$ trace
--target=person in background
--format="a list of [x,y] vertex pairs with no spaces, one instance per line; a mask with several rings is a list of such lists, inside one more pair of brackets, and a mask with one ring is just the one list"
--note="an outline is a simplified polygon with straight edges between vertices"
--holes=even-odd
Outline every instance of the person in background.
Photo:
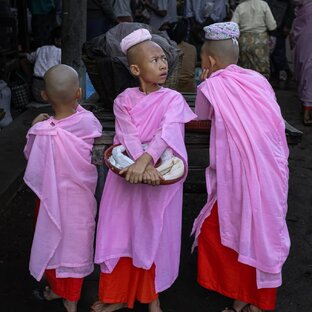
[[87,40],[91,40],[93,38],[103,34],[107,32],[113,26],[118,23],[116,16],[114,12],[111,0],[88,0],[87,3]]
[[131,0],[131,6],[132,14],[134,21],[135,22],[148,24],[149,23],[150,15],[148,11],[145,6],[145,0]]
[[[289,67],[287,58],[286,53],[286,40],[289,36],[293,21],[295,16],[294,13],[294,7],[292,1],[288,0],[269,0],[268,3],[270,7],[277,24],[277,29],[271,34],[276,38],[276,42],[275,47],[271,55],[271,82],[274,85],[279,85],[280,79],[289,81],[292,77],[292,73]],[[286,78],[282,76],[283,73],[286,74]]]
[[298,84],[298,91],[300,99],[303,103],[304,114],[303,121],[305,126],[312,126],[312,120],[311,116],[312,106],[312,57],[311,59],[312,51],[312,0],[299,0],[295,2],[297,6],[296,13],[296,17],[293,24],[292,33],[291,37],[292,37],[294,48],[294,74]]
[[177,5],[176,0],[145,0],[144,3],[150,14],[150,18],[149,22],[150,26],[151,26],[156,29],[160,29],[164,24],[177,22]]
[[23,59],[21,65],[23,69],[30,78],[31,84],[32,94],[35,101],[39,103],[47,103],[42,97],[41,93],[44,88],[44,82],[43,78],[47,70],[56,65],[61,64],[61,26],[55,28],[52,32],[50,43],[49,45],[45,45],[39,48],[34,52],[26,55],[27,59],[30,63],[34,64],[33,74],[29,74],[28,66]]
[[131,0],[114,0],[112,1],[113,7],[113,9],[118,22],[133,22],[133,20],[131,8]]
[[192,35],[193,39],[201,44],[204,42],[202,27],[211,24],[215,22],[219,22],[223,21],[226,17],[226,0],[185,0],[184,7],[184,17],[188,19],[190,23],[190,35]]
[[204,25],[223,21],[226,16],[226,0],[185,0],[185,12],[184,14],[186,18],[194,18],[197,23]]
[[196,93],[195,73],[195,69],[197,60],[197,54],[196,47],[184,41],[186,34],[188,25],[186,19],[178,21],[180,22],[174,24],[168,32],[170,38],[175,41],[178,45],[183,54],[182,62],[181,67],[179,74],[179,79],[178,84],[177,91],[182,92],[189,92]]
[[268,31],[272,31],[276,29],[277,25],[269,6],[267,3],[261,0],[241,0],[234,13],[232,21],[237,23],[239,25],[241,34],[239,39],[240,47],[240,52],[239,65],[245,68],[252,69],[262,74],[268,79],[270,75],[270,57],[269,36]]
[[56,8],[54,0],[29,0],[28,3],[30,11],[32,15],[31,25],[34,43],[34,48],[36,48],[49,44],[49,39],[51,35],[51,31],[57,26],[56,15]]

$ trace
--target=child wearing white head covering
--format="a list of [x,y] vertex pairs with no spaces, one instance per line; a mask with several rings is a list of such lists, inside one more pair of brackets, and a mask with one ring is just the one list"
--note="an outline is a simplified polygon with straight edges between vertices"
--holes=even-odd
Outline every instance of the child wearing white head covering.
[[282,282],[281,275],[282,267],[288,255],[290,244],[286,221],[288,180],[288,150],[285,133],[285,125],[273,89],[265,78],[257,72],[236,66],[240,50],[237,41],[239,31],[237,23],[221,23],[205,27],[206,41],[202,49],[203,82],[198,86],[195,108],[195,112],[200,120],[211,119],[210,154],[210,165],[207,169],[206,173],[208,200],[194,223],[193,232],[196,238],[194,247],[198,244],[198,283],[204,287],[234,299],[233,306],[222,311],[243,312],[260,312],[264,310],[274,310],[276,303],[276,291]]
[[[101,265],[99,293],[99,301],[92,306],[92,311],[97,312],[114,311],[124,307],[133,308],[136,300],[148,304],[150,312],[161,312],[158,294],[171,286],[178,276],[180,253],[182,200],[184,176],[177,184],[159,186],[162,175],[156,170],[155,166],[164,153],[169,148],[175,156],[182,160],[187,173],[187,155],[184,143],[184,124],[196,117],[185,101],[182,95],[175,91],[161,86],[165,81],[169,70],[165,53],[160,46],[151,40],[151,35],[147,29],[140,29],[131,33],[121,41],[121,50],[126,53],[131,73],[140,81],[140,87],[126,89],[114,100],[114,112],[116,119],[116,132],[114,143],[124,146],[129,156],[135,162],[119,172],[125,175],[125,179],[110,171],[106,180],[101,203],[97,231],[95,262]],[[142,143],[147,143],[147,149],[143,148]]]

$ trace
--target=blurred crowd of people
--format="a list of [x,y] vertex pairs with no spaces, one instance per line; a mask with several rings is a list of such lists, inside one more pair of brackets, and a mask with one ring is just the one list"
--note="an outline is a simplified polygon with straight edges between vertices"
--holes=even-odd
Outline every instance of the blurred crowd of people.
[[[268,78],[274,87],[285,86],[295,77],[299,85],[299,94],[305,110],[304,124],[308,125],[312,124],[310,113],[312,105],[312,91],[307,82],[311,76],[312,67],[310,58],[312,47],[308,38],[312,30],[311,14],[312,0],[165,0],[87,0],[87,41],[105,33],[120,22],[135,22],[149,24],[152,28],[166,32],[170,38],[176,42],[183,53],[183,57],[178,90],[182,92],[195,92],[196,86],[195,78],[200,70],[200,50],[204,40],[203,27],[213,23],[233,20],[238,24],[240,29],[240,54],[239,65],[246,68],[254,69]],[[60,30],[62,11],[62,0],[29,0],[29,10],[31,14],[32,41],[33,53],[27,56],[27,60],[35,65],[33,93],[36,100],[41,98],[36,90],[45,71],[52,61],[46,55],[50,53],[54,63],[60,62]],[[291,53],[286,51],[289,46],[294,50],[294,60]],[[294,68],[290,68],[289,62],[294,63]]]
[[[290,0],[270,0],[266,1],[256,0],[186,0],[182,1],[176,0],[121,0],[117,1],[107,0],[88,0],[88,18],[87,39],[89,40],[104,33],[119,22],[139,22],[148,24],[154,28],[163,31],[167,31],[169,36],[178,43],[185,56],[185,60],[182,69],[182,76],[187,79],[194,80],[196,62],[194,58],[198,61],[199,51],[204,40],[203,27],[214,23],[232,20],[239,24],[241,33],[240,42],[241,51],[240,56],[240,66],[256,70],[268,78],[271,76],[272,83],[278,84],[280,80],[286,81],[292,78],[292,73],[289,67],[286,55],[286,41],[289,36],[292,24],[295,17],[294,10],[294,3]],[[190,81],[186,81],[187,88],[183,88],[179,91],[193,92],[194,88]],[[196,49],[190,46],[191,43]],[[185,65],[187,67],[184,74]]]
[[[311,58],[312,50],[311,43],[312,19],[311,8],[312,0],[160,0],[88,0],[88,25],[87,34],[88,40],[105,32],[118,22],[139,22],[148,24],[154,28],[167,32],[171,39],[177,42],[184,55],[180,76],[179,92],[194,92],[196,87],[194,80],[196,64],[199,62],[200,48],[204,40],[203,27],[214,23],[232,20],[238,24],[240,29],[240,51],[239,66],[255,70],[267,77],[274,87],[287,87],[293,78],[293,70],[298,86],[299,96],[303,104],[305,125],[312,125],[310,113],[312,109],[312,88],[309,83],[312,73],[312,63]],[[294,58],[292,55],[286,47],[290,47],[294,52]],[[290,69],[289,62],[293,62],[294,68]]]

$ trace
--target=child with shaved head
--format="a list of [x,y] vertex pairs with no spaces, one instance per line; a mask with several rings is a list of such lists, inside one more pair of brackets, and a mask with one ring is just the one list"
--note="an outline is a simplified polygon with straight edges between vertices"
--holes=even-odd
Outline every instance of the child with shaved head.
[[235,312],[258,312],[264,310],[274,310],[276,302],[276,288],[281,285],[281,269],[288,255],[290,243],[286,222],[288,179],[288,149],[285,134],[285,125],[273,91],[267,80],[255,71],[244,69],[236,65],[239,54],[238,40],[239,35],[238,24],[232,22],[214,24],[204,28],[206,35],[206,41],[202,48],[203,81],[198,88],[195,111],[200,119],[208,119],[212,121],[210,140],[210,165],[207,169],[206,174],[208,201],[195,221],[193,231],[196,235],[195,246],[198,242],[198,282],[204,287],[234,299],[233,307],[223,310]]
[[[101,202],[97,231],[95,262],[101,265],[101,271],[99,289],[99,301],[92,306],[92,311],[98,312],[115,311],[125,307],[132,308],[136,300],[149,305],[149,312],[161,312],[158,294],[171,286],[178,275],[180,252],[183,179],[173,185],[159,185],[162,178],[154,166],[166,149],[170,148],[175,156],[180,157],[187,168],[187,157],[184,141],[184,124],[196,117],[180,93],[160,86],[166,81],[168,70],[166,56],[161,47],[151,40],[151,34],[146,29],[139,29],[124,38],[121,43],[121,49],[127,55],[131,73],[139,79],[140,87],[127,89],[116,98],[114,103],[115,125],[116,132],[114,143],[120,143],[125,147],[131,158],[135,160],[134,164],[122,170],[126,177],[118,176],[110,171],[107,177]],[[149,143],[144,151],[142,143]]]
[[30,258],[30,272],[39,281],[44,275],[49,284],[44,291],[44,297],[48,300],[63,298],[65,307],[68,312],[76,312],[84,277],[90,274],[93,270],[93,246],[95,226],[96,204],[94,194],[97,181],[97,170],[91,163],[91,155],[94,139],[101,136],[101,125],[92,113],[85,110],[77,102],[81,95],[81,91],[77,72],[69,66],[63,65],[57,65],[48,70],[44,76],[45,89],[42,93],[43,98],[51,104],[54,112],[54,117],[43,113],[37,117],[27,135],[27,143],[24,151],[28,162],[24,178],[25,182],[35,193],[40,200],[40,204]]

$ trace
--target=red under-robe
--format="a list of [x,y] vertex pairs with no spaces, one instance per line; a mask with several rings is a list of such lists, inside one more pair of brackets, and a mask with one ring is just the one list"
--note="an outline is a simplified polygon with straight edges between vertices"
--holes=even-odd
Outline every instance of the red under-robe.
[[256,268],[238,262],[238,254],[233,250],[224,246],[221,244],[218,214],[218,206],[215,204],[210,215],[203,224],[198,240],[198,283],[205,288],[218,292],[227,297],[239,300],[253,305],[264,310],[274,310],[276,303],[276,288],[269,288],[257,289],[256,274]]
[[111,274],[105,273],[101,273],[100,277],[99,292],[99,299],[101,302],[110,304],[117,303],[126,303],[128,308],[133,308],[135,301],[138,300],[139,302],[147,304],[152,302],[158,298],[155,288],[155,264],[148,270],[146,270],[133,266],[131,258],[125,257],[121,257]]

